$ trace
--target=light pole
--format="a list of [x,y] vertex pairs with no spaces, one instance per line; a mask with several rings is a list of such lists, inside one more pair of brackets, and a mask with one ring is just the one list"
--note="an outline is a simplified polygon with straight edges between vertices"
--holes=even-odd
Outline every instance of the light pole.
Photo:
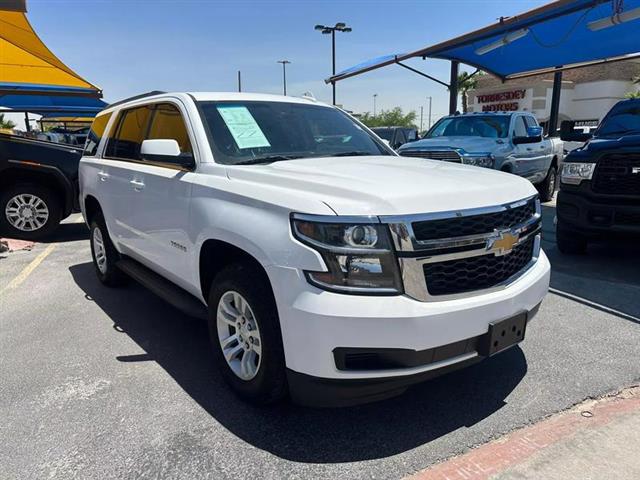
[[429,101],[429,105],[428,120],[428,131],[431,127],[432,111],[432,97],[430,96],[428,97]]
[[285,96],[287,95],[286,82],[286,65],[291,63],[290,61],[286,60],[279,60],[281,61],[277,61],[277,63],[281,63],[283,68],[283,95]]
[[[337,22],[334,27],[322,25],[315,25],[314,29],[321,32],[323,34],[331,34],[332,38],[332,75],[334,76],[336,72],[336,66],[335,43],[335,31],[343,32],[347,33],[352,31],[352,27],[347,27],[345,23],[341,22]],[[336,105],[336,99],[335,82],[332,81],[332,94],[333,104]]]
[[373,94],[373,116],[376,117],[376,101],[378,94],[376,93],[377,94]]

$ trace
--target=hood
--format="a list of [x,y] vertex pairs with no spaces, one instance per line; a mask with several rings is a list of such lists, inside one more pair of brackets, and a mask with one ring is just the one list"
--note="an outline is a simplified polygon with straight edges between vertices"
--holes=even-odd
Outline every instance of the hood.
[[419,140],[405,144],[398,149],[398,153],[409,150],[437,150],[447,148],[452,148],[457,150],[461,150],[465,153],[490,153],[500,146],[505,144],[505,139],[468,136],[450,136],[446,137],[436,137]]
[[640,135],[636,134],[632,135],[629,135],[617,138],[603,137],[596,137],[592,139],[587,143],[586,148],[592,151],[599,151],[609,149],[632,147],[640,147]]
[[516,201],[535,194],[536,190],[529,181],[510,174],[477,167],[422,159],[391,156],[361,156],[305,159],[277,162],[268,165],[232,166],[227,167],[227,175],[232,182],[245,182],[277,189],[279,196],[291,191],[290,197],[309,199],[313,198],[329,206],[338,215],[398,215],[455,210],[490,206]]

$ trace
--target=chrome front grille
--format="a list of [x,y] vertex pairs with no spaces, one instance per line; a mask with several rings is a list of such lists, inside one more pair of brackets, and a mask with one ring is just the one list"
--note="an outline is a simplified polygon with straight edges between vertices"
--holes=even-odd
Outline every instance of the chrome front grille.
[[478,294],[507,286],[520,276],[535,263],[540,253],[541,211],[540,202],[535,196],[514,203],[486,208],[401,217],[381,217],[382,222],[389,224],[400,264],[406,294],[422,301],[434,301]]
[[398,153],[402,156],[411,157],[415,157],[461,163],[461,158],[457,151],[453,150],[444,150],[440,151],[428,150],[404,150]]

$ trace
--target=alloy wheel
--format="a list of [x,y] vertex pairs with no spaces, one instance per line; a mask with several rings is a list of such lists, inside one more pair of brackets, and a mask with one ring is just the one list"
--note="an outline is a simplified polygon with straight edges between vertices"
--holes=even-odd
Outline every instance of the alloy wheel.
[[255,316],[251,307],[244,297],[235,291],[227,291],[221,297],[218,304],[216,316],[217,331],[220,347],[227,363],[236,376],[245,381],[252,380],[258,373],[262,359],[262,344],[260,332]]
[[49,210],[45,202],[38,196],[31,194],[18,194],[10,199],[5,208],[5,215],[10,225],[19,230],[25,232],[31,232],[39,230],[46,224],[49,217]]
[[93,245],[96,264],[99,271],[104,275],[107,271],[107,260],[106,251],[105,247],[104,242],[100,228],[95,227],[93,231],[92,239]]

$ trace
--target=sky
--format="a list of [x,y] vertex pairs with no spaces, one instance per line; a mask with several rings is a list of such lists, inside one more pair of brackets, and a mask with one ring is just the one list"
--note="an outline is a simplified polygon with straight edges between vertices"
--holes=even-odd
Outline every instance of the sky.
[[[547,2],[543,0],[401,0],[391,1],[369,0],[320,1],[290,0],[200,0],[27,0],[28,18],[43,41],[61,60],[90,82],[102,88],[105,101],[110,102],[151,90],[178,91],[236,91],[238,70],[242,71],[242,91],[282,94],[282,66],[276,62],[285,58],[291,62],[287,67],[287,89],[290,96],[311,92],[318,100],[331,102],[331,88],[322,81],[331,74],[331,37],[314,30],[314,25],[344,22],[354,31],[336,34],[338,71],[380,55],[406,52],[449,39],[495,22],[499,17],[518,14]],[[443,87],[396,65],[337,83],[337,103],[354,112],[373,111],[373,95],[377,94],[377,110],[399,106],[406,111],[424,109],[424,128],[427,124],[428,96],[433,97],[432,113],[434,120],[448,111],[448,91]],[[417,59],[406,63],[448,82],[449,62]]]

